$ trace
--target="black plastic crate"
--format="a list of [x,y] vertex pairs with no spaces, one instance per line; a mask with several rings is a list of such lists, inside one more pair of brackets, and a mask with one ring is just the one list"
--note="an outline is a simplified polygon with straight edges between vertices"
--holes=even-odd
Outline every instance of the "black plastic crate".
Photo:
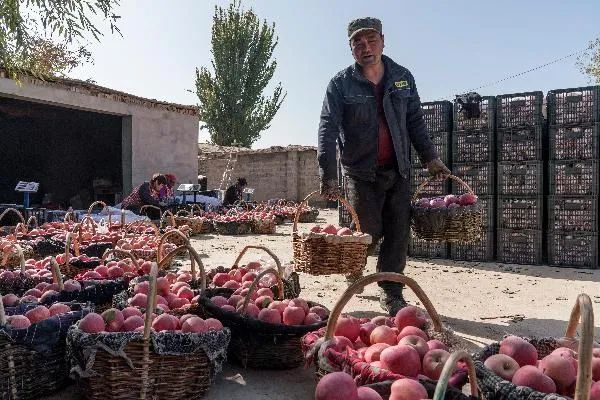
[[547,97],[548,117],[550,125],[573,125],[600,122],[600,86],[590,86],[586,87],[552,90],[548,92]]
[[549,196],[548,201],[548,229],[559,231],[581,231],[596,232],[598,229],[598,197],[594,196],[566,197],[564,196]]
[[[490,162],[484,163],[453,163],[452,168],[453,174],[462,179],[474,192],[477,196],[491,195],[495,193],[494,177],[495,169],[494,170],[495,164]],[[457,195],[466,192],[466,189],[456,182],[452,180],[452,193]]]
[[495,133],[491,130],[469,130],[467,131],[454,131],[452,137],[452,152],[453,162],[489,162],[495,160]]
[[[430,132],[429,135],[440,158],[445,164],[449,164],[449,160],[448,155],[449,155],[450,139],[450,132]],[[411,145],[411,160],[413,165],[421,165],[421,162],[415,149]]]
[[462,107],[455,100],[454,105],[454,131],[467,130],[495,130],[495,122],[496,98],[493,96],[483,96],[479,105],[480,113],[479,118],[472,118],[468,119],[463,111]]
[[435,258],[442,259],[448,257],[448,246],[446,242],[440,242],[423,240],[418,238],[412,235],[409,243],[409,247],[408,254],[410,257],[421,258]]
[[348,210],[343,204],[339,204],[338,208],[339,224],[340,227],[350,227],[351,221],[352,223],[352,219],[351,215]]
[[552,265],[591,268],[594,269],[598,268],[598,233],[594,232],[578,232],[548,231],[548,263]]
[[490,261],[494,260],[494,229],[486,229],[482,234],[480,239],[472,243],[450,243],[450,251],[451,259],[455,260],[476,261]]
[[543,92],[539,91],[531,92],[501,95],[497,96],[497,128],[510,128],[534,126],[542,125],[543,121]]
[[422,103],[422,107],[427,128],[430,133],[441,132],[447,132],[452,130],[453,107],[451,101],[438,101],[436,102],[426,102]]
[[570,160],[568,161],[558,161],[550,162],[549,171],[550,195],[594,195],[598,195],[598,160],[581,161],[577,160]]
[[600,158],[600,151],[598,138],[600,134],[600,124],[586,124],[588,125],[570,126],[559,126],[551,127],[549,131],[550,145],[550,160],[567,160],[572,159],[576,160],[593,159]]
[[478,196],[478,201],[481,205],[483,212],[482,223],[485,228],[493,228],[495,225],[494,221],[495,217],[496,204],[495,203],[495,196]]
[[543,160],[543,142],[544,130],[542,126],[535,126],[533,127],[516,128],[502,129],[498,129],[497,134],[497,157],[499,161],[518,161]]
[[524,229],[541,230],[543,227],[543,208],[544,200],[542,196],[530,197],[509,197],[499,196],[497,212],[498,229]]
[[534,265],[541,264],[543,260],[542,241],[542,230],[526,230],[498,229],[497,246],[497,258],[499,262],[517,264],[523,264]]
[[498,194],[505,196],[532,196],[543,195],[543,178],[544,174],[543,167],[543,162],[537,161],[518,162],[520,163],[508,162],[498,163]]
[[[447,180],[431,180],[419,193],[419,197],[423,197],[442,196],[448,194],[448,184]],[[423,183],[426,179],[430,177],[428,170],[421,168],[413,168],[411,171],[411,185],[412,193],[415,193],[421,183]]]
[[38,225],[40,225],[46,223],[47,217],[47,210],[44,208],[26,208],[24,214],[25,220],[28,221],[30,217],[34,217],[37,221]]

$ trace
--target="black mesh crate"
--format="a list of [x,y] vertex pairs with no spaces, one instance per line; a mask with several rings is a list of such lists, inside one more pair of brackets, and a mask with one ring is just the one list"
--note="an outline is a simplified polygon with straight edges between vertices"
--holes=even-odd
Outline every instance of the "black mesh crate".
[[537,161],[518,162],[520,163],[508,162],[498,163],[498,194],[502,195],[519,196],[530,196],[543,195],[543,162]]
[[342,227],[350,227],[351,221],[352,223],[352,219],[351,215],[347,209],[344,205],[340,203],[338,207],[339,226]]
[[497,238],[497,258],[499,262],[518,264],[527,264],[532,265],[541,264],[543,260],[542,245],[542,230],[524,230],[498,229]]
[[448,246],[446,242],[440,242],[423,240],[416,237],[413,234],[409,242],[409,247],[408,254],[410,257],[421,258],[448,258]]
[[496,206],[495,208],[495,200],[494,196],[479,196],[477,201],[481,204],[483,212],[482,222],[484,227],[492,228],[495,226],[494,222]]
[[[495,194],[494,179],[494,170],[495,164],[490,162],[484,163],[460,163],[462,164],[453,163],[452,170],[454,175],[460,178],[471,187],[475,194],[479,196]],[[452,180],[452,194],[460,194],[466,191],[464,188],[456,182]]]
[[533,127],[516,128],[502,129],[498,129],[497,134],[497,157],[499,161],[519,161],[542,160],[543,152],[543,140],[544,130],[542,126],[535,126]]
[[594,160],[582,161],[574,160],[568,161],[558,161],[550,162],[549,171],[550,195],[598,195],[598,161]]
[[[446,165],[450,162],[448,157],[449,153],[450,139],[450,132],[430,132],[429,135],[440,158]],[[411,160],[413,165],[421,165],[421,162],[415,149],[411,145]]]
[[595,269],[598,268],[598,233],[594,232],[578,232],[548,231],[548,263],[552,265],[591,268]]
[[[448,184],[447,180],[431,180],[419,193],[419,197],[442,196],[448,194]],[[428,170],[421,168],[413,168],[411,171],[411,188],[413,193],[417,190],[420,184],[430,177]]]
[[548,117],[550,125],[573,125],[600,122],[600,86],[585,87],[553,90],[548,92],[547,97]]
[[455,260],[476,261],[490,261],[494,260],[494,229],[486,229],[482,234],[480,240],[472,243],[450,243],[450,251],[451,259]]
[[596,232],[598,229],[598,197],[594,196],[566,197],[564,196],[549,196],[548,201],[548,229],[559,231],[583,231]]
[[542,196],[530,197],[509,197],[499,196],[497,212],[498,229],[524,229],[541,230],[543,227],[543,207],[544,201]]
[[452,103],[449,101],[439,101],[437,102],[426,102],[422,103],[422,107],[427,128],[430,133],[441,132],[447,132],[452,130],[452,120],[453,114]]
[[469,130],[467,131],[454,131],[452,137],[452,152],[453,162],[487,162],[494,161],[495,157],[495,136],[494,131],[488,130]]
[[570,126],[559,126],[551,127],[549,131],[550,145],[550,160],[567,160],[571,159],[575,160],[594,159],[600,158],[598,138],[600,131],[600,124],[586,124],[588,125]]
[[39,226],[46,222],[47,218],[47,210],[44,208],[26,208],[25,211],[24,216],[27,221],[30,217],[35,217]]
[[468,118],[467,116],[466,109],[455,101],[454,106],[454,131],[467,130],[494,130],[495,126],[495,120],[496,98],[493,96],[483,96],[479,105],[479,112],[480,114],[478,118]]
[[497,96],[497,109],[496,113],[497,119],[497,128],[510,128],[534,126],[542,125],[543,121],[543,93],[540,91],[501,95]]

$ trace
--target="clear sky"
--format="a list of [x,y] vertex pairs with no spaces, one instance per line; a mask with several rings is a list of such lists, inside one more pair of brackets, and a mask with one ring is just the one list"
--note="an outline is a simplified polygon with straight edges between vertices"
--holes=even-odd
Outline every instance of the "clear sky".
[[[585,48],[590,40],[600,36],[600,0],[520,0],[488,1],[444,0],[398,1],[368,0],[243,0],[244,7],[253,9],[260,18],[275,23],[280,42],[274,54],[279,64],[273,81],[281,81],[288,96],[269,128],[253,147],[294,144],[315,145],[319,114],[326,85],[334,74],[353,62],[347,42],[346,27],[351,18],[374,15],[382,20],[386,46],[384,53],[412,71],[423,101],[452,99],[454,94],[521,72]],[[78,68],[70,76],[82,79],[92,78],[101,85],[145,97],[185,104],[197,104],[197,95],[186,90],[195,88],[195,67],[210,65],[211,28],[215,5],[227,7],[229,1],[211,0],[122,0],[117,13],[122,16],[119,25],[124,37],[107,33],[100,43],[91,45],[96,64]],[[483,95],[489,95],[580,86],[590,83],[575,65],[574,57],[545,68],[479,91]],[[204,129],[199,136],[202,142],[209,137]]]

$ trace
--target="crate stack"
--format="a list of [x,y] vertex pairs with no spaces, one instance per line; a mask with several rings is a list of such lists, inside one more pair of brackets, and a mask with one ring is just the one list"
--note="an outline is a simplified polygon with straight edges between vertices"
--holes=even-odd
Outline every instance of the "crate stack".
[[498,163],[497,256],[499,262],[519,264],[541,264],[543,260],[543,234],[545,225],[544,188],[544,158],[545,124],[543,114],[544,95],[541,91],[501,95],[497,97],[497,145]]
[[600,108],[600,86],[568,89],[552,90],[547,94],[550,145],[549,168],[548,227],[548,263],[552,265],[571,266],[589,268],[598,268],[598,215]]
[[[439,101],[422,103],[423,112],[427,130],[441,160],[448,166],[450,166],[450,141],[452,129],[452,103],[448,101]],[[444,242],[440,242],[426,241],[418,238],[411,234],[411,239],[409,243],[409,256],[420,258],[448,258],[448,245]],[[411,148],[411,185],[412,193],[414,193],[422,182],[429,177],[429,173],[421,164],[419,157],[414,148]],[[427,197],[442,196],[449,193],[449,186],[448,182],[442,181],[432,181],[420,191],[419,197]]]
[[[479,118],[468,118],[461,106],[455,103],[454,108],[454,130],[452,136],[451,154],[452,158],[452,172],[470,186],[476,195],[484,210],[483,232],[479,241],[468,243],[451,243],[450,248],[451,258],[455,260],[482,261],[490,261],[494,259],[495,222],[494,212],[495,208],[495,109],[496,98],[492,96],[484,96],[479,104]],[[453,194],[460,195],[466,191],[463,187],[453,181],[451,186]]]

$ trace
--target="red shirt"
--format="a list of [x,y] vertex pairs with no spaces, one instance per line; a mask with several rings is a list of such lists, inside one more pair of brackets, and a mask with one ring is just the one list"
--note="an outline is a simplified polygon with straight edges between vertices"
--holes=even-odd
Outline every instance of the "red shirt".
[[396,160],[394,148],[392,139],[388,124],[385,115],[383,105],[384,90],[383,81],[378,84],[373,86],[376,102],[377,100],[377,109],[379,126],[378,135],[378,153],[377,162],[378,166],[395,164]]

